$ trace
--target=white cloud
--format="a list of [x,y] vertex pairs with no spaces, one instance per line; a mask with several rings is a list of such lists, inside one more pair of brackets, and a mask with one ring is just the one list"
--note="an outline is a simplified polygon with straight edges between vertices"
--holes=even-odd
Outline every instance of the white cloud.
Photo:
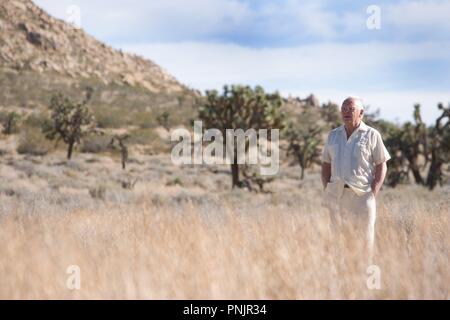
[[[365,23],[367,16],[364,5],[346,5],[349,10],[331,11],[331,0],[308,0],[258,1],[256,5],[251,5],[251,1],[231,0],[170,0],[166,1],[112,0],[35,0],[39,4],[55,16],[65,19],[67,6],[74,4],[81,8],[83,28],[111,45],[146,56],[162,66],[184,83],[196,89],[219,88],[226,83],[262,84],[269,90],[280,90],[286,93],[317,93],[322,100],[332,99],[339,102],[349,92],[368,98],[368,103],[381,108],[383,115],[402,120],[411,118],[409,109],[416,101],[434,109],[438,101],[445,102],[447,94],[439,90],[443,85],[431,79],[426,90],[410,84],[422,76],[399,67],[410,63],[423,63],[441,61],[450,62],[450,45],[447,40],[450,34],[450,1],[433,0],[386,2],[380,2],[383,39],[405,39],[402,43],[361,42],[352,44],[336,43],[337,39],[355,39],[366,32]],[[273,39],[287,40],[287,43],[295,43],[305,37],[316,43],[288,48],[271,48]],[[260,50],[231,43],[244,42],[258,38]],[[428,111],[430,120],[434,115],[432,110]],[[226,39],[230,43],[217,43]],[[430,39],[426,43],[419,39]]]
[[[134,39],[183,40],[206,38],[224,37],[237,38],[241,35],[263,39],[280,37],[284,39],[301,39],[305,37],[317,37],[321,39],[330,39],[336,36],[340,27],[349,24],[349,19],[341,19],[338,14],[324,8],[327,1],[307,0],[261,1],[258,6],[252,7],[249,1],[229,0],[170,0],[164,1],[154,0],[148,1],[130,0],[126,2],[118,0],[57,0],[34,0],[37,4],[41,6],[51,14],[62,19],[66,19],[66,8],[74,3],[81,8],[83,28],[101,39],[112,39],[123,38]],[[365,12],[361,10],[359,18],[365,18]],[[364,28],[364,24],[360,24],[360,28]]]
[[117,46],[125,50],[141,54],[155,61],[182,78],[188,78],[191,84],[199,87],[214,86],[215,80],[233,82],[247,82],[290,79],[327,82],[338,77],[349,78],[359,74],[369,78],[371,72],[377,72],[382,68],[400,62],[409,61],[419,59],[450,59],[450,44],[442,43],[400,44],[367,43],[351,44],[328,43],[294,47],[255,49],[234,44],[189,42],[180,43],[158,43]]
[[198,36],[224,32],[237,29],[251,14],[246,4],[237,0],[192,0],[188,2],[179,0],[157,1],[147,1],[131,0],[127,1],[113,0],[99,0],[95,1],[85,0],[36,0],[35,2],[53,15],[64,20],[66,16],[66,8],[70,5],[74,4],[80,7],[84,29],[103,39],[123,37],[134,38],[166,38]]
[[410,109],[414,103],[419,102],[434,107],[439,100],[445,102],[444,98],[450,99],[450,94],[436,90],[412,90],[398,89],[409,80],[405,78],[402,83],[388,83],[384,74],[401,62],[428,59],[450,59],[450,44],[433,43],[409,44],[390,44],[376,43],[347,45],[330,43],[289,48],[258,49],[229,44],[193,43],[185,43],[134,45],[122,45],[123,50],[135,52],[153,60],[168,70],[184,83],[194,88],[201,89],[222,88],[223,84],[242,83],[253,85],[260,84],[269,90],[279,90],[285,94],[316,93],[322,101],[329,99],[340,101],[349,94],[368,97],[367,103],[381,108],[383,115],[393,119],[398,118],[402,120],[410,119]]
[[265,2],[260,9],[254,11],[255,20],[260,19],[264,19],[263,32],[269,35],[276,35],[286,37],[293,37],[310,36],[328,39],[336,36],[337,30],[337,26],[343,22],[336,13],[329,11],[324,8],[325,1],[287,0],[289,1],[281,1]]
[[[364,35],[367,30],[365,23],[367,16],[364,5],[360,3],[350,6],[346,3],[346,10],[334,11],[330,8],[331,0],[302,0],[262,1],[256,6],[251,6],[251,1],[229,0],[176,0],[158,1],[130,0],[125,2],[121,0],[35,0],[36,3],[52,14],[60,18],[66,18],[66,8],[73,3],[81,8],[83,28],[103,40],[113,39],[146,40],[151,39],[160,41],[212,39],[225,37],[229,40],[244,35],[248,38],[256,38],[263,42],[276,39],[299,41],[307,38],[317,40],[349,39],[356,35]],[[414,39],[417,35],[433,38],[438,37],[448,39],[450,32],[450,2],[442,0],[424,0],[420,1],[403,1],[380,3],[382,24],[382,30],[388,31],[388,37],[403,36]]]
[[402,1],[397,4],[392,4],[382,7],[382,18],[387,25],[387,27],[391,26],[405,34],[411,34],[420,32],[425,33],[432,37],[438,34],[444,35],[448,38],[450,30],[450,1],[445,1],[428,0],[424,1]]

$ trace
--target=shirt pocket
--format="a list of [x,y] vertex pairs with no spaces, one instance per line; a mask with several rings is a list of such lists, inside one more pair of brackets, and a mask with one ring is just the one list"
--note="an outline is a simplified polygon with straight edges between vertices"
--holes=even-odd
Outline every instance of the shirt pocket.
[[367,141],[356,142],[354,149],[354,156],[360,161],[364,160],[362,161],[370,162],[370,156],[371,158],[370,151]]

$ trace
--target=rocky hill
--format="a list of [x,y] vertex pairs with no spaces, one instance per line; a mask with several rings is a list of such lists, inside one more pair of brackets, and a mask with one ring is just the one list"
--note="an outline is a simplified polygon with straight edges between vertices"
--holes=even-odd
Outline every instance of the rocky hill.
[[49,15],[30,0],[0,0],[0,87],[0,107],[17,107],[30,108],[46,105],[54,91],[62,91],[68,94],[79,94],[85,85],[93,86],[96,91],[96,103],[124,107],[125,102],[129,105],[142,105],[146,108],[156,106],[179,105],[179,100],[186,101],[186,97],[192,97],[196,94],[181,84],[172,76],[153,62],[135,55],[116,50],[95,39],[83,31]]

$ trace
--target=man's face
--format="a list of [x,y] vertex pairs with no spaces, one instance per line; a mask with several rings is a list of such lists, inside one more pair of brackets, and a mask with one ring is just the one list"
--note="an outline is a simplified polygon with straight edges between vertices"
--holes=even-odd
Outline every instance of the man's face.
[[355,105],[353,101],[345,101],[341,108],[341,113],[344,123],[349,125],[356,126],[361,121],[363,113],[363,109],[362,109]]

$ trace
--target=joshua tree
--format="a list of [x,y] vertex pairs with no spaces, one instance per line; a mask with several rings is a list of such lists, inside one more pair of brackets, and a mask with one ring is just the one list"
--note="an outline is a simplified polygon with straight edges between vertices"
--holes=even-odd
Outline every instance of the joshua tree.
[[293,155],[297,160],[301,169],[301,178],[303,181],[305,169],[309,168],[314,163],[320,163],[321,148],[320,150],[322,128],[319,126],[309,126],[302,128],[296,128],[291,122],[286,131],[286,137],[288,141],[288,155]]
[[[206,92],[206,98],[204,103],[199,109],[199,117],[204,123],[204,128],[216,128],[220,130],[225,141],[227,140],[226,129],[241,129],[246,132],[249,128],[257,131],[260,129],[267,129],[269,133],[273,129],[283,129],[284,119],[284,115],[280,109],[282,105],[282,99],[278,93],[271,94],[267,94],[262,87],[256,86],[254,89],[248,86],[234,85],[232,87],[224,86],[223,92],[220,96],[216,90]],[[234,159],[231,159],[232,187],[245,187],[244,183],[240,180],[240,166],[237,162],[237,147],[234,143]],[[248,151],[248,141],[246,141],[246,151]]]
[[328,124],[329,128],[333,128],[338,127],[341,123],[341,118],[340,109],[338,105],[334,103],[330,102],[326,103],[328,104],[323,104],[320,110],[321,115],[323,120]]
[[[387,133],[386,146],[390,152],[392,159],[389,163],[388,177],[388,184],[394,187],[399,183],[404,182],[408,179],[408,173],[412,172],[414,178],[416,183],[422,185],[426,184],[421,174],[422,169],[426,166],[428,158],[427,135],[427,129],[421,118],[420,109],[420,104],[414,105],[414,123],[408,122],[401,127],[396,127],[388,126]],[[420,166],[421,158],[424,158],[424,163]]]
[[[241,181],[244,187],[248,188],[248,190],[253,192],[270,193],[270,192],[265,190],[264,188],[265,184],[272,182],[274,180],[274,176],[270,176],[266,177],[259,174],[258,168],[253,167],[248,165],[244,165],[244,167],[242,171],[242,174],[245,179]],[[255,189],[254,185],[258,186],[258,190]]]
[[435,125],[431,130],[430,136],[431,144],[431,161],[426,183],[426,184],[430,190],[434,189],[438,182],[442,186],[443,182],[442,165],[450,162],[450,104],[446,109],[441,102],[437,108],[443,112],[436,120]]
[[[438,183],[442,185],[443,181],[442,165],[450,162],[450,106],[446,108],[440,103],[437,108],[443,112],[434,125],[431,129],[426,127],[421,118],[420,109],[420,105],[414,105],[414,117],[415,123],[408,122],[401,127],[389,127],[387,134],[386,145],[390,152],[392,159],[389,163],[388,177],[388,184],[394,187],[399,183],[403,182],[408,180],[408,173],[412,172],[415,182],[418,184],[426,186],[432,191]],[[426,180],[422,176],[422,170],[430,163]]]
[[425,184],[420,172],[423,167],[419,165],[419,158],[422,154],[425,160],[424,166],[426,166],[428,158],[427,145],[427,129],[421,118],[420,109],[420,105],[416,104],[414,107],[414,116],[415,124],[407,123],[403,126],[402,141],[401,145],[404,155],[409,163],[409,168],[413,174],[416,183],[421,185]]
[[163,127],[168,131],[170,131],[169,119],[170,113],[167,111],[165,111],[157,117],[157,121],[159,125]]
[[114,135],[111,140],[108,146],[110,147],[114,147],[114,144],[116,140],[118,143],[121,154],[121,158],[122,168],[124,171],[126,168],[126,163],[128,160],[128,149],[124,142],[130,137],[127,133],[123,135]]
[[93,89],[88,87],[86,90],[85,98],[80,102],[75,102],[61,94],[58,94],[52,97],[50,105],[51,115],[51,121],[43,126],[43,131],[47,138],[51,140],[56,139],[57,141],[62,140],[68,145],[67,155],[67,159],[71,159],[74,145],[79,143],[84,135],[92,131],[94,127],[94,118],[86,104],[91,100]]
[[16,112],[13,111],[8,113],[3,117],[2,116],[1,122],[3,126],[3,130],[2,132],[7,135],[9,135],[17,131],[18,126],[21,116]]
[[293,156],[299,164],[301,170],[299,178],[304,179],[305,174],[305,170],[315,163],[320,164],[322,137],[324,132],[330,124],[324,124],[323,111],[320,107],[311,105],[310,107],[304,107],[300,114],[293,115],[288,122],[287,126],[283,132],[283,136],[287,143],[287,156]]
[[402,128],[395,126],[390,126],[386,128],[385,133],[386,138],[385,143],[388,150],[391,156],[391,160],[388,162],[388,168],[386,180],[388,185],[392,187],[396,187],[399,183],[405,183],[408,181],[409,169],[409,165],[407,160],[402,150],[402,138],[403,132]]

